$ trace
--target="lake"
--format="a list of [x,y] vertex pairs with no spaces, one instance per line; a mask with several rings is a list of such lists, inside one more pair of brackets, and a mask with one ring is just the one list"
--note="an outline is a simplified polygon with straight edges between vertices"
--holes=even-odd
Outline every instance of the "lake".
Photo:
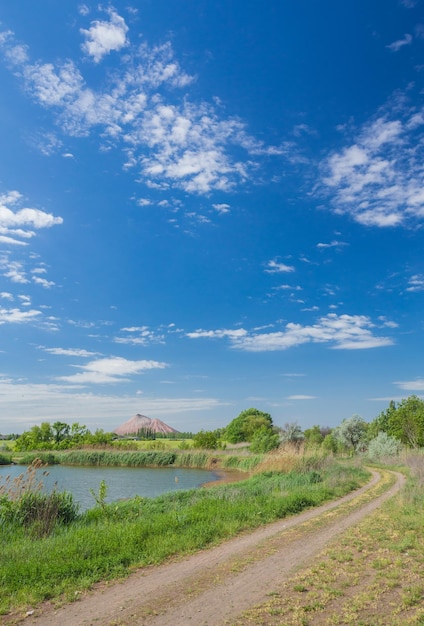
[[[207,482],[218,480],[219,476],[212,471],[198,469],[168,468],[90,467],[54,465],[47,467],[48,476],[43,477],[42,472],[38,472],[39,477],[43,480],[46,489],[51,489],[56,484],[58,491],[68,491],[72,493],[76,502],[80,505],[80,510],[84,511],[95,506],[96,502],[90,490],[98,493],[101,481],[104,480],[108,488],[106,502],[111,502],[123,499],[133,498],[137,495],[145,497],[153,497],[172,491],[196,488]],[[8,475],[12,479],[26,472],[26,466],[18,465],[6,466],[0,466],[0,485]]]

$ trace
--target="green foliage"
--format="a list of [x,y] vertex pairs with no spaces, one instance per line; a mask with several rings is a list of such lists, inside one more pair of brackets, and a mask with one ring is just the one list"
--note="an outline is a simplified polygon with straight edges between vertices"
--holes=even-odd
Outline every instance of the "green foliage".
[[371,425],[371,429],[373,434],[377,428],[391,436],[396,438],[404,444],[411,447],[424,447],[424,401],[419,398],[415,395],[413,395],[397,404],[392,401],[387,410],[382,412],[374,421]]
[[251,441],[250,448],[249,448],[252,453],[266,453],[277,448],[280,443],[280,439],[279,435],[274,433],[269,428],[263,427],[256,431]]
[[219,438],[216,431],[208,431],[202,430],[193,436],[193,448],[212,449],[217,449],[220,444]]
[[326,435],[323,434],[323,430],[319,425],[315,425],[311,428],[305,430],[303,434],[304,436],[305,443],[307,447],[315,447],[320,446],[323,442]]
[[76,520],[78,513],[78,506],[74,501],[72,494],[65,492],[59,492],[55,490],[49,493],[43,492],[42,476],[46,475],[45,465],[37,458],[27,469],[25,473],[12,480],[7,476],[0,484],[0,526],[10,525],[14,527],[21,527],[29,531],[31,537],[42,537],[50,534],[57,525],[67,525]]
[[0,454],[0,465],[7,465],[11,464],[11,455],[4,454]]
[[338,443],[336,438],[333,432],[331,432],[324,437],[322,444],[322,449],[327,452],[336,453],[338,449]]
[[228,424],[225,430],[225,437],[229,442],[234,444],[247,441],[251,442],[256,432],[262,428],[266,428],[272,431],[273,425],[271,415],[254,408],[250,408],[242,412]]
[[342,421],[341,425],[336,428],[333,432],[334,436],[338,442],[348,450],[353,451],[360,451],[363,445],[365,445],[368,425],[362,417],[358,415],[354,415],[350,418],[347,418]]
[[63,450],[84,445],[107,445],[112,443],[113,437],[112,433],[106,433],[101,429],[97,429],[93,434],[84,426],[76,422],[70,425],[59,421],[52,423],[44,422],[39,426],[35,426],[18,437],[15,442],[15,449],[17,452],[41,450]]
[[99,487],[99,489],[97,493],[92,489],[90,489],[90,493],[94,498],[96,502],[96,505],[102,509],[105,509],[106,503],[106,499],[108,488],[107,483],[103,480],[101,480]]
[[377,436],[370,441],[368,447],[368,456],[372,459],[380,459],[384,457],[388,457],[397,456],[401,449],[401,444],[399,440],[391,436],[384,432],[380,432]]
[[284,443],[289,443],[299,447],[304,438],[301,428],[297,422],[291,422],[285,424],[281,431],[281,441]]

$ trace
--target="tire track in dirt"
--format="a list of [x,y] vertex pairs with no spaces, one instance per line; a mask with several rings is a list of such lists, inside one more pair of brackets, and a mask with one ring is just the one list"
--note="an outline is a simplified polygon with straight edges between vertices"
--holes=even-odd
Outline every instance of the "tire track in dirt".
[[26,626],[186,626],[190,624],[197,626],[217,626],[240,615],[243,611],[265,599],[268,593],[301,567],[308,565],[324,547],[344,531],[364,518],[400,489],[404,482],[404,477],[396,472],[396,483],[388,491],[342,516],[327,517],[326,524],[311,529],[309,523],[359,497],[380,482],[380,474],[373,472],[373,478],[367,485],[344,497],[293,517],[284,519],[231,539],[217,546],[160,566],[141,569],[122,582],[99,586],[77,601],[56,609],[50,606],[38,609],[33,616],[25,617]]

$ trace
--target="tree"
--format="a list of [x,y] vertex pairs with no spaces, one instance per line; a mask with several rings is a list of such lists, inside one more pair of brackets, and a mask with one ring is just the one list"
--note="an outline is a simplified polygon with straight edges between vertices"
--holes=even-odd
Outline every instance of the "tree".
[[55,443],[58,443],[63,440],[67,438],[69,435],[70,428],[68,424],[58,421],[54,422],[51,427],[53,432],[53,435]]
[[397,437],[403,443],[412,447],[424,447],[424,401],[420,399],[414,394],[406,399],[402,400],[395,410],[391,413],[388,421],[389,423],[388,434]]
[[379,432],[383,432],[392,437],[394,437],[406,445],[413,447],[424,447],[424,401],[415,395],[412,395],[397,404],[391,400],[389,407],[378,416],[370,425],[369,433],[372,437],[376,437]]
[[298,448],[304,439],[303,433],[301,428],[297,422],[291,422],[285,424],[281,430],[281,441],[284,443],[290,443]]
[[231,443],[249,442],[253,439],[255,432],[264,427],[272,431],[273,427],[272,419],[270,414],[261,411],[255,408],[250,408],[242,412],[228,424],[225,430],[225,438]]
[[314,425],[313,427],[304,431],[304,437],[306,445],[310,447],[319,446],[324,442],[324,436],[321,429],[319,425]]
[[202,430],[193,436],[193,445],[195,448],[210,449],[215,449],[219,447],[219,439],[216,431],[206,431]]
[[278,434],[273,432],[269,428],[263,427],[256,431],[253,437],[249,448],[251,452],[256,453],[266,453],[279,447],[280,442],[280,438]]
[[339,442],[349,450],[354,451],[358,451],[360,447],[366,440],[366,435],[368,426],[361,416],[357,415],[353,415],[351,418],[347,418],[342,421],[341,425],[334,430],[334,435]]

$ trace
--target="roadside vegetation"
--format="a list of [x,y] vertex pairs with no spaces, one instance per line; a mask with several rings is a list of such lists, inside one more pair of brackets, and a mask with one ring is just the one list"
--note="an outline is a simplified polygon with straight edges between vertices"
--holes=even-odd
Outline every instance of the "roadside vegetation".
[[[423,602],[424,534],[424,402],[414,395],[398,404],[393,403],[369,424],[357,415],[343,420],[335,429],[317,425],[303,431],[295,421],[276,428],[270,415],[255,408],[245,410],[223,429],[156,438],[151,432],[139,433],[137,439],[117,438],[100,430],[92,434],[81,424],[45,423],[3,443],[0,453],[0,464],[19,463],[28,467],[18,479],[0,478],[0,579],[2,583],[0,614],[5,615],[49,600],[72,600],[96,582],[124,577],[137,567],[159,563],[175,555],[190,553],[217,543],[236,534],[318,505],[352,491],[368,480],[368,465],[397,466],[409,476],[403,493],[346,535],[346,539],[331,548],[313,568],[300,574],[281,594],[278,590],[266,604],[247,614],[245,623],[265,624],[313,624],[316,616],[325,614],[325,624],[424,624]],[[167,466],[246,471],[246,480],[210,488],[175,492],[154,499],[138,497],[128,501],[106,505],[107,485],[102,482],[98,493],[93,493],[93,508],[81,514],[70,493],[43,490],[43,474],[54,463],[71,465],[153,467]],[[381,605],[381,616],[367,622],[374,596]],[[397,621],[387,621],[387,607],[396,607]],[[361,571],[366,568],[369,584],[361,582]],[[382,482],[381,488],[387,489],[390,482]]]
[[[0,612],[4,614],[17,609],[36,605],[44,600],[62,598],[70,600],[97,581],[125,576],[135,567],[157,564],[176,554],[186,554],[214,544],[238,533],[301,511],[345,494],[365,483],[370,473],[360,467],[324,457],[308,457],[291,454],[290,471],[261,471],[240,482],[203,489],[175,492],[152,499],[138,497],[126,502],[105,505],[107,486],[102,484],[98,494],[94,494],[93,508],[79,516],[68,495],[64,500],[67,516],[59,510],[54,523],[39,516],[24,520],[21,514],[21,502],[26,493],[40,493],[35,485],[33,476],[24,475],[19,481],[0,486],[0,506],[1,544],[0,575],[3,591],[0,598]],[[289,454],[285,452],[283,464],[287,468]]]
[[284,584],[270,591],[266,601],[243,614],[242,618],[233,622],[234,626],[251,624],[265,626],[311,626],[315,624],[354,626],[418,626],[424,623],[424,451],[413,450],[390,461],[401,465],[408,475],[406,487],[360,523],[347,531],[316,558],[312,566],[302,570]]

